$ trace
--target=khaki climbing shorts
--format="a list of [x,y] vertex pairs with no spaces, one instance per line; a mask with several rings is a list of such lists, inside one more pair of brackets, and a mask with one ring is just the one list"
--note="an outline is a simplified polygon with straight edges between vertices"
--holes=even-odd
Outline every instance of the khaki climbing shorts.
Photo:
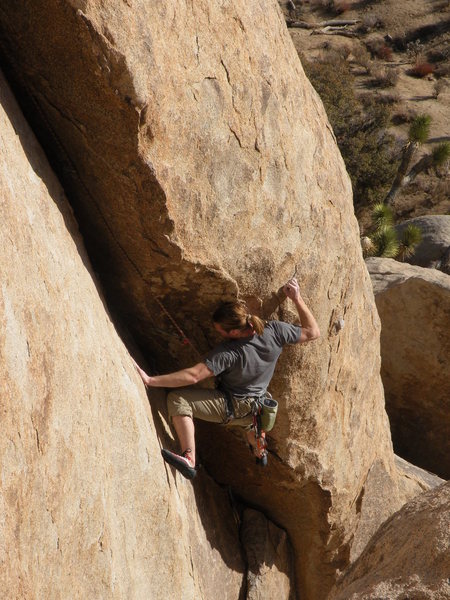
[[225,395],[220,391],[216,389],[204,389],[188,387],[184,388],[178,388],[169,392],[167,399],[169,417],[180,416],[187,416],[211,422],[219,423],[232,427],[241,427],[249,430],[253,422],[252,409],[252,399],[248,398],[233,398],[232,402],[235,418],[227,422],[226,402]]

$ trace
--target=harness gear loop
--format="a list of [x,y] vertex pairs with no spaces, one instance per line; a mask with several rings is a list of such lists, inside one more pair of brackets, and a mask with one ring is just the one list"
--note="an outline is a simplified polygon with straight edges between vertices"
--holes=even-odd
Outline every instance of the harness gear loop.
[[226,420],[223,424],[228,424],[229,422],[235,418],[234,410],[232,401],[233,397],[232,393],[227,390],[220,390],[224,393],[225,397],[225,402]]

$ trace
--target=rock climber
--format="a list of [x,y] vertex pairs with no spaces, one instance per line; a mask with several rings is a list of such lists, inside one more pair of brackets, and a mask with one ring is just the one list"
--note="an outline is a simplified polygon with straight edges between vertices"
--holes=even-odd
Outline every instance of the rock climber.
[[[204,360],[189,368],[163,375],[150,376],[135,363],[136,368],[146,387],[182,388],[168,394],[167,400],[169,416],[172,420],[181,448],[180,455],[163,448],[162,453],[164,460],[180,471],[186,478],[192,479],[196,474],[195,435],[194,418],[239,427],[245,430],[248,441],[256,457],[260,457],[262,452],[254,439],[252,406],[256,398],[264,396],[274,372],[275,366],[284,345],[310,342],[321,335],[317,323],[301,296],[297,279],[291,278],[283,288],[285,295],[292,300],[297,310],[300,322],[298,326],[275,320],[266,322],[254,315],[249,314],[245,302],[223,302],[213,314],[213,323],[216,330],[225,340],[208,353]],[[189,387],[203,380],[215,376],[218,381],[217,389],[204,389]]]

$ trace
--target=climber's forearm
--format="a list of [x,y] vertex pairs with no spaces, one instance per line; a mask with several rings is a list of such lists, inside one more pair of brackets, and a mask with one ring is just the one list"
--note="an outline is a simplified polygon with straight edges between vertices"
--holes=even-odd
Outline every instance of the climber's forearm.
[[180,370],[180,371],[162,375],[150,376],[135,363],[136,368],[140,376],[146,387],[167,387],[172,388],[193,385],[206,378],[213,376],[212,371],[207,367],[205,363],[199,363],[192,367]]
[[179,371],[167,374],[154,376],[148,376],[145,383],[147,387],[181,387],[195,384],[198,380],[193,373],[191,369],[187,368]]
[[301,331],[300,337],[297,343],[301,343],[314,340],[320,337],[320,331],[317,322],[301,296],[298,282],[295,277],[289,280],[284,287],[284,291],[287,297],[291,299],[296,307],[300,319]]
[[301,343],[314,340],[320,337],[320,330],[315,318],[300,295],[299,293],[296,298],[292,299],[295,305],[298,313],[302,330],[299,342]]

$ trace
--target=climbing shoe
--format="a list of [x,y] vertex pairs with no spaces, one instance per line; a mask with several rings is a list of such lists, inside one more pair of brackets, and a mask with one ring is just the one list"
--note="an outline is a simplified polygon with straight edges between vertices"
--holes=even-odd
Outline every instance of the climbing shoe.
[[256,464],[262,466],[262,467],[266,467],[268,463],[268,454],[266,449],[265,448],[260,452],[257,451],[259,450],[250,444],[248,444],[249,449],[252,454],[255,458],[255,460]]
[[169,464],[178,470],[185,478],[189,479],[193,479],[196,475],[197,471],[196,468],[192,467],[186,455],[191,451],[187,450],[181,455],[176,454],[166,449],[162,449],[161,452],[163,459]]
[[262,456],[260,457],[256,457],[256,464],[257,464],[263,467],[266,467],[268,463],[268,459],[267,452],[264,452]]

